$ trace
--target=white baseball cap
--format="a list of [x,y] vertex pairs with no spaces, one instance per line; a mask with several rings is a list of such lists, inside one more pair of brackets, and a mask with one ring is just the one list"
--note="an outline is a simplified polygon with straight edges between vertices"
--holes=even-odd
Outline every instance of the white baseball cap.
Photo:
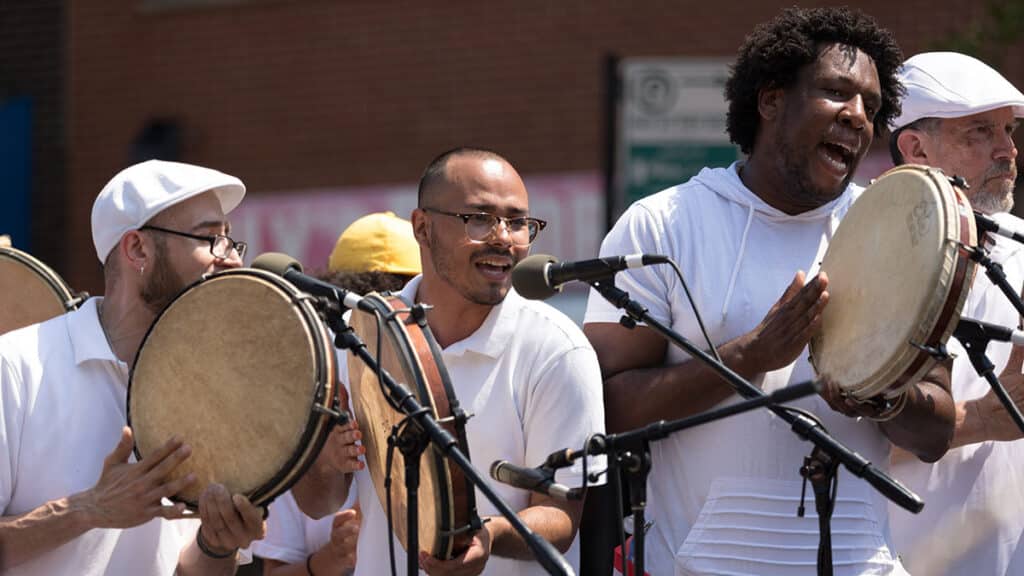
[[902,101],[902,113],[890,123],[892,130],[896,130],[922,118],[956,118],[984,112],[1013,105],[1015,117],[1024,117],[1024,95],[993,68],[972,57],[954,52],[929,52],[915,55],[904,62],[898,73],[899,79],[906,89],[906,94]]
[[150,160],[126,168],[113,177],[103,189],[94,202],[91,218],[93,240],[98,258],[103,263],[125,233],[140,228],[156,215],[169,207],[205,192],[214,191],[220,202],[223,211],[226,215],[240,203],[245,193],[245,186],[238,178],[213,169],[182,163],[157,160]]

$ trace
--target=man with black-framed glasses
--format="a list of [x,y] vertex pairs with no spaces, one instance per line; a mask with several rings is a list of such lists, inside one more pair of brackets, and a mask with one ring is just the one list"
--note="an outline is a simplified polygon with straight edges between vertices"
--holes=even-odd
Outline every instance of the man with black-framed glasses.
[[211,255],[216,259],[226,260],[232,257],[232,251],[236,252],[239,260],[244,259],[247,248],[247,243],[236,241],[224,234],[202,235],[193,234],[152,225],[146,225],[139,228],[139,230],[151,230],[202,241],[209,243]]
[[170,474],[192,451],[180,438],[172,438],[140,462],[132,459],[133,436],[126,424],[126,394],[129,371],[144,335],[160,311],[186,286],[203,274],[240,266],[245,246],[230,239],[227,215],[244,198],[244,184],[233,176],[199,166],[152,160],[123,169],[102,189],[92,208],[93,243],[104,271],[105,296],[90,298],[77,311],[0,336],[0,573],[17,575],[90,574],[161,576],[234,573],[238,549],[263,536],[262,512],[241,495],[232,495],[221,485],[212,485],[199,497],[199,522],[186,519],[183,504],[165,505],[162,501],[195,481],[194,474],[173,481]]
[[[424,271],[401,291],[405,298],[433,306],[426,314],[460,404],[473,415],[465,430],[473,463],[482,468],[499,459],[521,466],[537,466],[552,452],[570,446],[581,447],[589,435],[605,429],[600,374],[595,353],[579,328],[568,318],[547,304],[523,299],[511,287],[511,268],[529,253],[530,245],[546,223],[530,215],[527,190],[518,173],[507,160],[492,151],[461,147],[438,156],[427,168],[420,180],[418,206],[411,218]],[[419,551],[420,567],[428,574],[540,575],[545,573],[521,538],[482,495],[476,499],[480,516],[489,519],[475,535],[468,550],[446,562]],[[577,569],[580,555],[575,540],[583,503],[557,501],[550,497],[492,482],[492,486],[533,530],[554,544]],[[377,576],[388,573],[387,519],[367,470],[356,471],[358,496],[363,515],[358,546],[356,574]],[[329,457],[317,461],[315,474],[307,474],[292,491],[304,512],[318,517],[335,511],[347,495],[344,481],[325,473]],[[579,466],[558,475],[558,482],[577,487],[582,483],[582,461]],[[396,565],[403,566],[406,561],[401,545],[395,541]],[[328,444],[321,455],[346,449]],[[311,479],[329,479],[314,487]]]

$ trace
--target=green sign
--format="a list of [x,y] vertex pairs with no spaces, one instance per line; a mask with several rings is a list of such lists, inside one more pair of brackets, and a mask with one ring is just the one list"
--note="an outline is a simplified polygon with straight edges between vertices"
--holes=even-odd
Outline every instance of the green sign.
[[641,198],[687,181],[705,167],[725,167],[738,159],[738,148],[730,144],[671,143],[658,145],[635,145],[628,147],[625,179],[625,207]]

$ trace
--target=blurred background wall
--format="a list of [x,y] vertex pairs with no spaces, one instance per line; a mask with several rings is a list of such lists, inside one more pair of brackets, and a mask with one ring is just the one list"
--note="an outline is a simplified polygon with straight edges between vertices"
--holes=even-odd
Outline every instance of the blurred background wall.
[[[95,195],[112,175],[132,162],[153,156],[207,165],[242,177],[250,193],[235,219],[237,238],[253,243],[254,253],[275,248],[298,255],[308,267],[322,267],[337,234],[356,217],[373,210],[393,209],[405,218],[415,203],[414,187],[422,169],[436,154],[462,143],[490,147],[507,156],[527,179],[533,213],[552,222],[535,249],[567,259],[593,257],[605,230],[605,178],[609,162],[608,57],[667,56],[731,58],[747,32],[793,2],[620,2],[608,0],[450,2],[301,0],[5,0],[0,5],[0,191],[4,207],[0,231],[14,231],[15,243],[53,266],[75,289],[102,292],[101,272],[92,247],[88,214]],[[851,3],[894,31],[906,55],[951,46],[982,57],[1024,87],[1023,28],[1024,1],[865,0]],[[885,169],[884,152],[865,165],[876,172]]]

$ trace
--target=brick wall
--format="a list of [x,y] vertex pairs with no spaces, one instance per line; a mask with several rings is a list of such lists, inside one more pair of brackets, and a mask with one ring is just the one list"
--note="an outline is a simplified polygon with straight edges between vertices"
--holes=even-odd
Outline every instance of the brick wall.
[[[91,248],[88,212],[96,192],[128,159],[131,142],[150,118],[176,118],[183,130],[182,160],[209,165],[242,176],[252,192],[412,181],[436,152],[466,142],[491,147],[505,153],[525,173],[602,168],[604,149],[604,58],[609,52],[624,56],[654,55],[731,56],[747,31],[791,2],[690,2],[542,1],[492,2],[334,1],[252,1],[234,5],[148,10],[142,0],[71,2],[68,21],[69,185],[65,247],[73,256],[63,270],[74,286],[100,291],[99,267]],[[857,4],[895,32],[907,54],[932,47],[957,26],[979,19],[984,9],[969,2],[947,0],[863,1]],[[1024,79],[1024,63],[1018,61],[1006,73],[1020,84]]]
[[[32,108],[32,138],[31,151],[33,162],[31,178],[32,193],[32,252],[58,268],[65,263],[63,227],[65,214],[64,200],[66,188],[65,169],[65,138],[66,120],[64,106],[64,3],[59,0],[6,0],[0,4],[0,100],[16,97],[30,97]],[[0,203],[5,200],[0,193]]]

